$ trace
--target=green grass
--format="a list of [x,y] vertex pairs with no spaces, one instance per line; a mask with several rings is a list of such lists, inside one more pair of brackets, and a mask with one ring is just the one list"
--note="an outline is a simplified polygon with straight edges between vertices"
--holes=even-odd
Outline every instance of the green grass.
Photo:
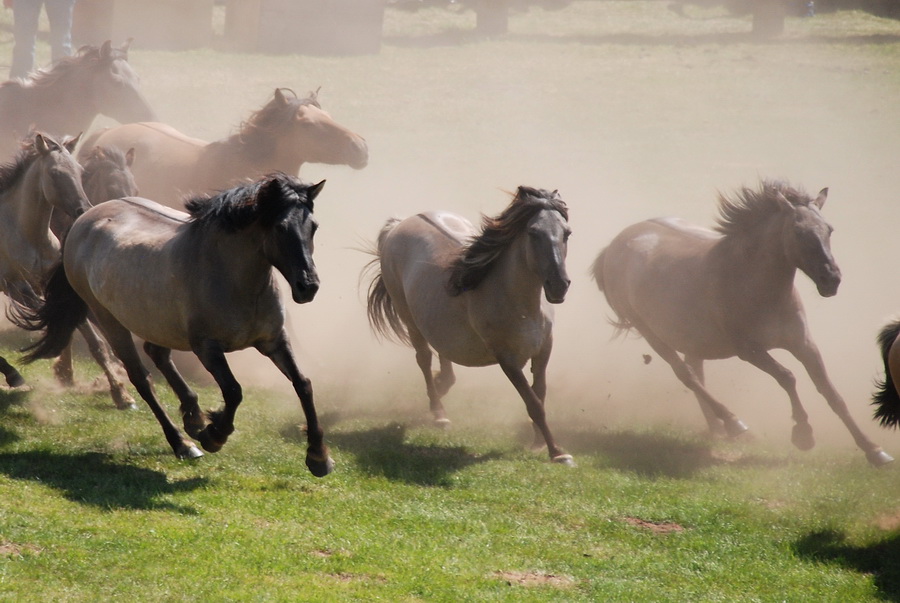
[[[821,445],[809,454],[791,449],[788,401],[770,379],[739,363],[709,363],[709,388],[750,424],[754,438],[708,442],[696,404],[658,359],[644,366],[642,340],[608,341],[607,308],[584,274],[592,258],[624,225],[650,216],[678,214],[706,225],[713,221],[715,192],[753,183],[759,176],[784,177],[813,189],[832,186],[826,213],[836,228],[834,249],[846,277],[839,296],[822,301],[807,281],[799,279],[811,326],[835,381],[865,431],[898,457],[900,438],[873,425],[866,402],[879,366],[873,335],[900,298],[892,258],[896,240],[900,106],[900,23],[850,11],[788,21],[784,37],[763,44],[749,38],[750,20],[691,6],[681,19],[661,1],[576,2],[562,11],[533,10],[511,16],[509,37],[484,40],[474,37],[472,12],[387,13],[380,55],[338,58],[132,49],[130,59],[161,118],[193,136],[210,139],[226,136],[279,85],[303,92],[322,86],[321,102],[337,119],[368,138],[372,163],[363,171],[308,164],[301,175],[329,180],[315,210],[321,224],[315,256],[324,284],[315,302],[292,312],[293,345],[312,380],[337,469],[318,480],[304,469],[299,409],[276,372],[245,355],[231,361],[248,395],[237,416],[237,431],[222,452],[193,462],[177,462],[148,411],[116,412],[102,391],[57,389],[44,362],[25,369],[32,392],[0,391],[0,600],[181,600],[600,601],[872,601],[900,599],[900,488],[895,469],[873,470],[799,370],[797,380]],[[503,193],[520,183],[558,189],[570,205],[574,233],[568,257],[573,289],[558,311],[547,408],[556,438],[579,462],[576,469],[555,466],[527,448],[531,435],[522,404],[497,369],[463,370],[445,405],[455,426],[446,433],[431,429],[412,353],[369,336],[357,276],[368,258],[353,249],[373,238],[386,217],[434,208],[453,209],[474,220],[505,205]],[[9,55],[8,12],[0,13],[0,57]],[[15,359],[21,336],[5,334],[0,353]],[[78,382],[91,384],[97,370],[81,361]],[[205,406],[217,406],[217,391],[202,389]],[[166,405],[174,411],[177,402],[160,386]]]

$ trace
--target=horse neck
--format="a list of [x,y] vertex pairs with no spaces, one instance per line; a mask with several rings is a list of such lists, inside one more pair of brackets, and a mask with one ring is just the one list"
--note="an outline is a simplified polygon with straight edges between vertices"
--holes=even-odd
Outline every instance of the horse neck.
[[42,129],[59,133],[75,135],[87,129],[98,113],[89,81],[79,77],[74,73],[69,73],[43,87],[25,86],[22,90],[22,102],[27,104],[30,119]]
[[487,293],[497,304],[507,306],[512,311],[531,316],[538,314],[541,309],[541,294],[543,286],[542,279],[528,266],[526,248],[528,235],[523,235],[516,238],[504,252],[497,258],[496,263],[479,287]]
[[211,266],[215,266],[214,273],[233,284],[244,294],[255,296],[272,281],[272,266],[262,252],[262,241],[256,226],[251,226],[236,233],[228,233],[214,227],[198,229],[195,235],[193,249],[200,254],[210,254],[205,258]]
[[253,177],[270,172],[278,171],[288,174],[297,174],[304,160],[297,155],[283,152],[277,136],[243,138],[240,133],[212,143],[204,147],[199,162],[206,173],[228,174],[231,180],[238,180],[248,177]]
[[[40,191],[39,172],[32,166],[23,175],[18,182],[4,192],[0,201],[2,208],[0,215],[5,227],[14,229],[14,233],[2,235],[8,240],[17,240],[23,243],[33,255],[28,266],[23,266],[24,271],[41,277],[44,270],[58,256],[59,244],[57,239],[50,231],[49,227],[52,208]],[[22,248],[16,255],[24,260],[29,254]]]
[[790,295],[793,291],[797,267],[787,259],[780,237],[781,224],[776,222],[766,226],[764,232],[749,236],[740,236],[730,235],[722,239],[717,245],[719,252],[718,270],[724,280],[733,283],[748,301],[758,298],[772,299]]

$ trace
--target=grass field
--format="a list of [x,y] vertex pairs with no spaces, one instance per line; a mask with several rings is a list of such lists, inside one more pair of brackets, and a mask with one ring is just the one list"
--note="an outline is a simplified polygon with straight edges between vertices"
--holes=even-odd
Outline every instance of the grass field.
[[[845,279],[836,298],[820,299],[806,277],[797,277],[814,334],[835,382],[863,429],[897,457],[900,437],[873,424],[868,401],[879,367],[874,333],[900,305],[893,260],[900,207],[900,23],[850,11],[787,20],[785,36],[772,42],[753,41],[748,19],[690,5],[680,18],[662,1],[576,1],[563,10],[513,13],[505,38],[474,38],[474,14],[461,10],[387,11],[382,53],[357,57],[262,56],[205,49],[186,52],[141,49],[137,40],[129,57],[161,119],[193,136],[210,140],[228,135],[279,86],[319,92],[324,109],[368,140],[372,160],[364,170],[307,164],[300,176],[329,180],[315,210],[321,223],[315,255],[324,284],[315,302],[291,312],[294,346],[314,386],[337,470],[319,481],[304,470],[299,408],[281,377],[249,352],[233,355],[234,368],[247,390],[234,435],[222,452],[189,464],[175,460],[148,410],[118,413],[95,383],[96,369],[82,361],[78,367],[79,390],[59,390],[45,362],[24,368],[31,392],[0,390],[0,600],[51,600],[732,601],[900,601],[900,483],[896,467],[873,470],[792,358],[779,356],[796,375],[820,445],[806,454],[790,448],[789,401],[770,378],[735,360],[709,364],[708,386],[751,427],[751,435],[735,441],[708,441],[696,402],[658,358],[645,365],[646,344],[637,338],[609,341],[608,308],[585,273],[593,257],[623,226],[651,216],[678,215],[708,226],[714,220],[716,192],[754,184],[761,177],[785,178],[812,191],[831,187],[825,213],[836,228],[833,245]],[[558,190],[571,207],[570,296],[558,310],[547,413],[557,439],[579,462],[575,470],[549,464],[544,454],[527,451],[530,434],[523,405],[497,368],[464,369],[445,403],[454,428],[440,433],[430,427],[424,393],[411,351],[373,339],[368,330],[357,277],[368,258],[360,252],[388,216],[441,208],[476,217],[499,211],[519,183]],[[0,354],[13,358],[26,337],[7,328],[0,338]],[[10,56],[9,14],[0,15],[0,57]],[[218,406],[218,392],[201,383],[205,406]],[[175,398],[160,386],[166,404],[175,411]]]

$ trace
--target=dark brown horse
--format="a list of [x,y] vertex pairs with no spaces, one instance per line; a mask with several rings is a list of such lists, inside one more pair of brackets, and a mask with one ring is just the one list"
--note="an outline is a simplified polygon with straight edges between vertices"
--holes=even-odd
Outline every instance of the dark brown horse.
[[[552,348],[553,305],[564,301],[570,282],[565,265],[569,233],[568,210],[557,192],[520,186],[510,205],[496,218],[485,218],[480,234],[465,218],[446,212],[426,212],[401,220],[388,220],[377,240],[377,257],[371,264],[378,269],[370,285],[367,305],[370,324],[375,332],[411,345],[425,380],[431,410],[437,425],[449,425],[441,399],[455,381],[453,363],[468,366],[499,365],[523,400],[535,431],[535,448],[546,444],[552,461],[573,466],[572,457],[557,446],[547,424],[544,409],[546,390],[546,371]],[[440,370],[435,377],[431,373],[433,350],[437,352]],[[530,386],[522,370],[530,360],[533,382]]]
[[744,188],[733,198],[720,197],[720,217],[715,232],[671,218],[649,220],[625,228],[597,258],[592,267],[593,276],[618,318],[617,328],[637,330],[657,354],[670,364],[679,379],[694,393],[712,432],[738,435],[748,427],[705,389],[703,375],[703,360],[738,357],[772,376],[789,395],[794,423],[792,442],[803,451],[814,446],[813,432],[799,398],[793,374],[769,355],[769,349],[786,349],[802,363],[816,387],[843,422],[872,465],[881,465],[894,460],[861,432],[828,376],[819,351],[812,339],[794,279],[798,269],[811,278],[822,296],[835,296],[842,276],[830,250],[831,227],[820,213],[828,195],[825,188],[814,198],[781,182],[763,181],[757,190]]
[[270,101],[247,119],[237,133],[217,141],[209,142],[190,137],[163,123],[140,123],[126,124],[99,131],[88,137],[82,148],[88,149],[95,145],[113,146],[123,150],[134,147],[137,158],[132,168],[142,196],[177,209],[183,208],[183,199],[191,195],[210,194],[238,184],[247,178],[257,178],[275,171],[296,175],[303,163],[346,164],[356,169],[366,167],[368,160],[368,149],[364,139],[335,121],[320,105],[315,92],[306,98],[299,98],[288,89],[276,89]]
[[48,70],[37,72],[29,81],[11,80],[0,84],[0,160],[15,154],[19,139],[34,128],[59,136],[79,134],[87,130],[98,113],[123,122],[155,120],[155,114],[140,91],[138,77],[127,61],[128,44],[113,49],[108,40],[101,47],[85,46],[74,55],[60,60]]
[[[184,430],[210,452],[219,451],[234,430],[234,418],[243,394],[227,363],[225,353],[253,347],[269,358],[292,382],[306,416],[308,441],[306,465],[316,477],[329,473],[333,466],[318,423],[310,381],[298,370],[284,326],[284,311],[273,268],[284,275],[296,303],[312,302],[320,286],[312,255],[316,222],[312,214],[313,202],[324,184],[309,185],[281,173],[208,197],[195,198],[187,204],[189,215],[137,197],[113,200],[94,206],[73,224],[65,241],[62,263],[54,271],[46,285],[44,302],[35,311],[18,305],[12,317],[21,327],[45,332],[33,347],[26,360],[57,356],[68,343],[76,326],[83,323],[89,311],[95,316],[113,350],[125,366],[130,380],[156,416],[172,449],[179,458],[201,457],[202,452],[182,434],[161,406],[136,349],[132,336],[145,340],[144,349],[180,399]],[[224,410],[202,413],[196,396],[171,362],[171,349],[193,351],[218,383],[224,398]]]

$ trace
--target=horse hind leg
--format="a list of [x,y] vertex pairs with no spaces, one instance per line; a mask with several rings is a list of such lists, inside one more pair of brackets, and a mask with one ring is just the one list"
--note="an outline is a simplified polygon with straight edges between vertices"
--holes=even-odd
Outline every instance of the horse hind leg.
[[[180,409],[184,428],[188,435],[197,439],[207,424],[206,416],[199,407],[199,398],[195,391],[189,386],[177,369],[171,358],[171,350],[145,341],[143,348],[148,357],[152,360],[180,401]],[[209,451],[214,452],[219,449]]]
[[78,327],[87,344],[90,353],[104,373],[110,389],[110,393],[117,410],[132,410],[136,409],[135,401],[127,390],[119,377],[117,369],[123,368],[111,353],[107,344],[88,321]]
[[25,385],[25,381],[21,374],[4,358],[0,356],[0,372],[4,375],[7,385],[12,388],[17,388]]
[[[723,421],[717,416],[713,407],[707,403],[704,397],[695,394],[697,401],[709,427],[710,432],[713,437],[718,437],[726,435],[725,425]],[[685,354],[684,359],[685,364],[691,369],[701,385],[705,386],[704,360],[702,358],[686,355]]]
[[[427,394],[429,401],[429,406],[436,426],[443,428],[449,427],[451,422],[447,417],[441,399],[443,394],[440,390],[432,373],[432,351],[424,337],[417,331],[410,327],[409,332],[411,342],[415,350],[416,360],[425,380]],[[452,383],[448,382],[447,377],[442,377],[438,382],[448,390]],[[449,361],[440,358],[442,373]],[[447,376],[453,375],[452,368]]]
[[448,393],[449,389],[455,384],[456,380],[452,362],[447,359],[443,356],[439,355],[439,370],[434,376],[434,384],[437,395],[441,398]]

